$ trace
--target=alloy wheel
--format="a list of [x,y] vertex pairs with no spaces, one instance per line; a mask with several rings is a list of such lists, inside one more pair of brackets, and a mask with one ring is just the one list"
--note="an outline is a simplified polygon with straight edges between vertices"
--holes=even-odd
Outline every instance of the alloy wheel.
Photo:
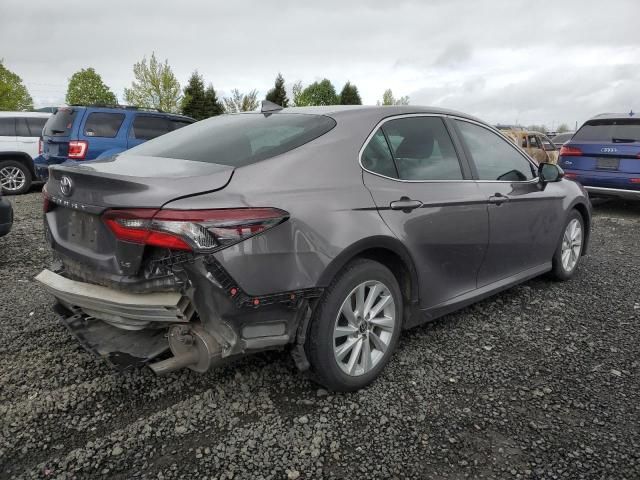
[[24,187],[26,181],[26,177],[24,172],[20,168],[13,166],[7,166],[0,169],[0,188],[7,192],[13,192],[18,191]]
[[576,266],[580,257],[583,239],[583,235],[581,223],[578,219],[574,218],[567,224],[562,242],[561,257],[563,269],[567,272],[571,272]]
[[388,351],[397,324],[395,302],[389,288],[380,281],[366,281],[355,287],[345,299],[336,317],[333,335],[335,360],[342,371],[351,376],[359,376],[368,372],[380,362]]

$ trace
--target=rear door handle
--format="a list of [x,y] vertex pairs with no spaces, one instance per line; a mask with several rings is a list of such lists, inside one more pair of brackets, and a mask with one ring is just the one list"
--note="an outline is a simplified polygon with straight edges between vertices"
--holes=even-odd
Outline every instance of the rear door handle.
[[493,195],[493,196],[489,197],[489,201],[491,204],[500,205],[505,202],[509,201],[509,197],[498,192]]
[[401,210],[406,213],[408,213],[413,210],[419,208],[423,206],[422,202],[417,200],[413,200],[407,197],[401,197],[401,200],[392,201],[390,204],[390,208],[393,210]]

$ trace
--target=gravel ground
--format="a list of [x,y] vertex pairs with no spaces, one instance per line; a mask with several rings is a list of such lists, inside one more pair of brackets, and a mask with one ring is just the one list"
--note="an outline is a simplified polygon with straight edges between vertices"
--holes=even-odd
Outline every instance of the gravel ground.
[[290,478],[587,478],[636,479],[640,477],[640,327],[639,248],[640,206],[611,202],[596,206],[591,249],[574,280],[563,284],[537,279],[432,324],[405,333],[394,358],[377,383],[357,394],[329,394],[299,374],[287,353],[270,353],[251,357],[229,367],[201,375],[186,371],[159,378],[146,369],[118,375],[80,349],[50,310],[51,299],[32,279],[49,262],[49,255],[42,238],[39,192],[34,193],[12,199],[17,216],[14,231],[0,243],[0,477],[38,478]]

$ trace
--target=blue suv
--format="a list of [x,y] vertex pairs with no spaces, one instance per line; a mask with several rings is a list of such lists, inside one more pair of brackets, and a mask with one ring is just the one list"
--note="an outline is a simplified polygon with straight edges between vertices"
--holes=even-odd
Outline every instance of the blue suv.
[[74,106],[57,108],[44,127],[40,147],[40,155],[34,159],[35,171],[39,179],[46,181],[48,177],[48,166],[69,161],[80,161],[104,158],[121,152],[154,138],[195,122],[193,118],[157,111],[125,106]]
[[634,112],[626,114],[607,114],[597,115],[583,124],[570,140],[561,147],[558,164],[564,169],[566,177],[576,180],[584,186],[591,196],[609,196],[640,200],[640,120]]

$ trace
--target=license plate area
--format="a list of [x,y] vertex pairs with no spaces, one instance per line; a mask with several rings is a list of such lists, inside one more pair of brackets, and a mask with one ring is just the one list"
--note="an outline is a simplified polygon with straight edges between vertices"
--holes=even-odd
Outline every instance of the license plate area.
[[98,231],[98,217],[84,212],[76,211],[71,211],[69,217],[69,222],[67,232],[67,240],[81,246],[87,247],[93,250],[96,247]]
[[619,159],[614,157],[597,157],[596,160],[596,168],[603,170],[618,170],[619,166]]

